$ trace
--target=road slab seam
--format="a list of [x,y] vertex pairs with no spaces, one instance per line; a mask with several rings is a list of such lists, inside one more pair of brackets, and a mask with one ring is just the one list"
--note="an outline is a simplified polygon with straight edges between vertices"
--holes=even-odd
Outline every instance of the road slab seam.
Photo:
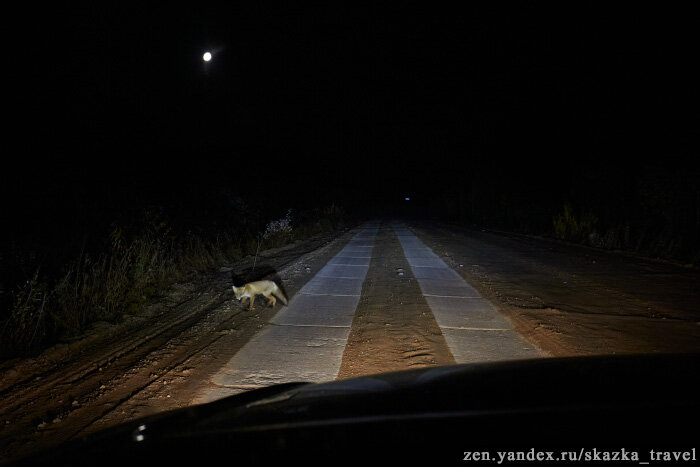
[[318,296],[327,296],[348,297],[360,297],[360,294],[333,294],[325,293],[327,294],[319,293],[298,292],[297,295]]
[[470,296],[445,295],[440,295],[434,294],[424,293],[422,294],[426,297],[448,298],[467,299],[480,300],[484,300],[483,297],[474,295]]
[[352,326],[338,325],[327,325],[305,324],[297,324],[277,323],[269,323],[270,325],[277,326],[305,327],[326,328],[348,328],[348,329]]

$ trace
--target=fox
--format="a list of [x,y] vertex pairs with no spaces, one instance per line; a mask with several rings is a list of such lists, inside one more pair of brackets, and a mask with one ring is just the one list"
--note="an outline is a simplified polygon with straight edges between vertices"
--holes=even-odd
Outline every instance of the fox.
[[236,298],[242,302],[243,298],[249,298],[249,310],[253,310],[255,296],[259,294],[263,295],[268,301],[268,302],[273,308],[276,304],[276,298],[280,299],[285,306],[289,303],[281,290],[274,281],[268,280],[263,280],[261,281],[250,282],[240,287],[233,286],[233,290]]

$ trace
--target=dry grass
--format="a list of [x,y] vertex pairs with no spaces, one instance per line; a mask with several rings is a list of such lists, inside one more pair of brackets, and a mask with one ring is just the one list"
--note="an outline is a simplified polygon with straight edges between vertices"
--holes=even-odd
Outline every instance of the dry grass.
[[42,279],[38,270],[31,279],[17,288],[13,296],[12,308],[0,326],[0,358],[29,355],[35,353],[60,340],[79,336],[95,321],[117,321],[125,314],[136,314],[152,299],[165,293],[170,285],[200,271],[210,270],[253,254],[259,249],[276,247],[342,226],[342,212],[333,208],[316,213],[326,218],[311,218],[297,223],[294,229],[274,233],[265,238],[260,235],[236,235],[221,233],[210,240],[189,232],[180,238],[171,234],[163,224],[150,228],[143,234],[127,239],[120,228],[111,233],[109,251],[94,257],[83,254],[66,267],[64,274],[51,285]]

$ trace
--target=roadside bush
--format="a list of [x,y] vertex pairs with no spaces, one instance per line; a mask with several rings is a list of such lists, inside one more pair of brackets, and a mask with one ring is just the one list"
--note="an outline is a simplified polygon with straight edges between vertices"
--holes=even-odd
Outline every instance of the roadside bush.
[[292,210],[288,209],[284,217],[276,220],[271,220],[267,225],[265,230],[261,235],[261,239],[258,241],[264,241],[265,245],[269,247],[278,247],[290,242],[293,236],[292,217]]
[[559,239],[580,242],[589,242],[598,235],[595,229],[598,222],[597,216],[590,212],[585,212],[580,215],[576,215],[572,206],[567,202],[563,207],[563,212],[555,216],[553,220],[553,226],[554,236]]

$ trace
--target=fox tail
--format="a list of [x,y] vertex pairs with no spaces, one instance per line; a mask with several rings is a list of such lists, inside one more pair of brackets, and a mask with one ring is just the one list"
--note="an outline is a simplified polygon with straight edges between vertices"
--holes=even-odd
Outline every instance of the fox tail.
[[272,294],[276,296],[277,298],[281,300],[284,305],[287,305],[288,303],[287,299],[277,284],[275,284],[275,286],[272,292]]

